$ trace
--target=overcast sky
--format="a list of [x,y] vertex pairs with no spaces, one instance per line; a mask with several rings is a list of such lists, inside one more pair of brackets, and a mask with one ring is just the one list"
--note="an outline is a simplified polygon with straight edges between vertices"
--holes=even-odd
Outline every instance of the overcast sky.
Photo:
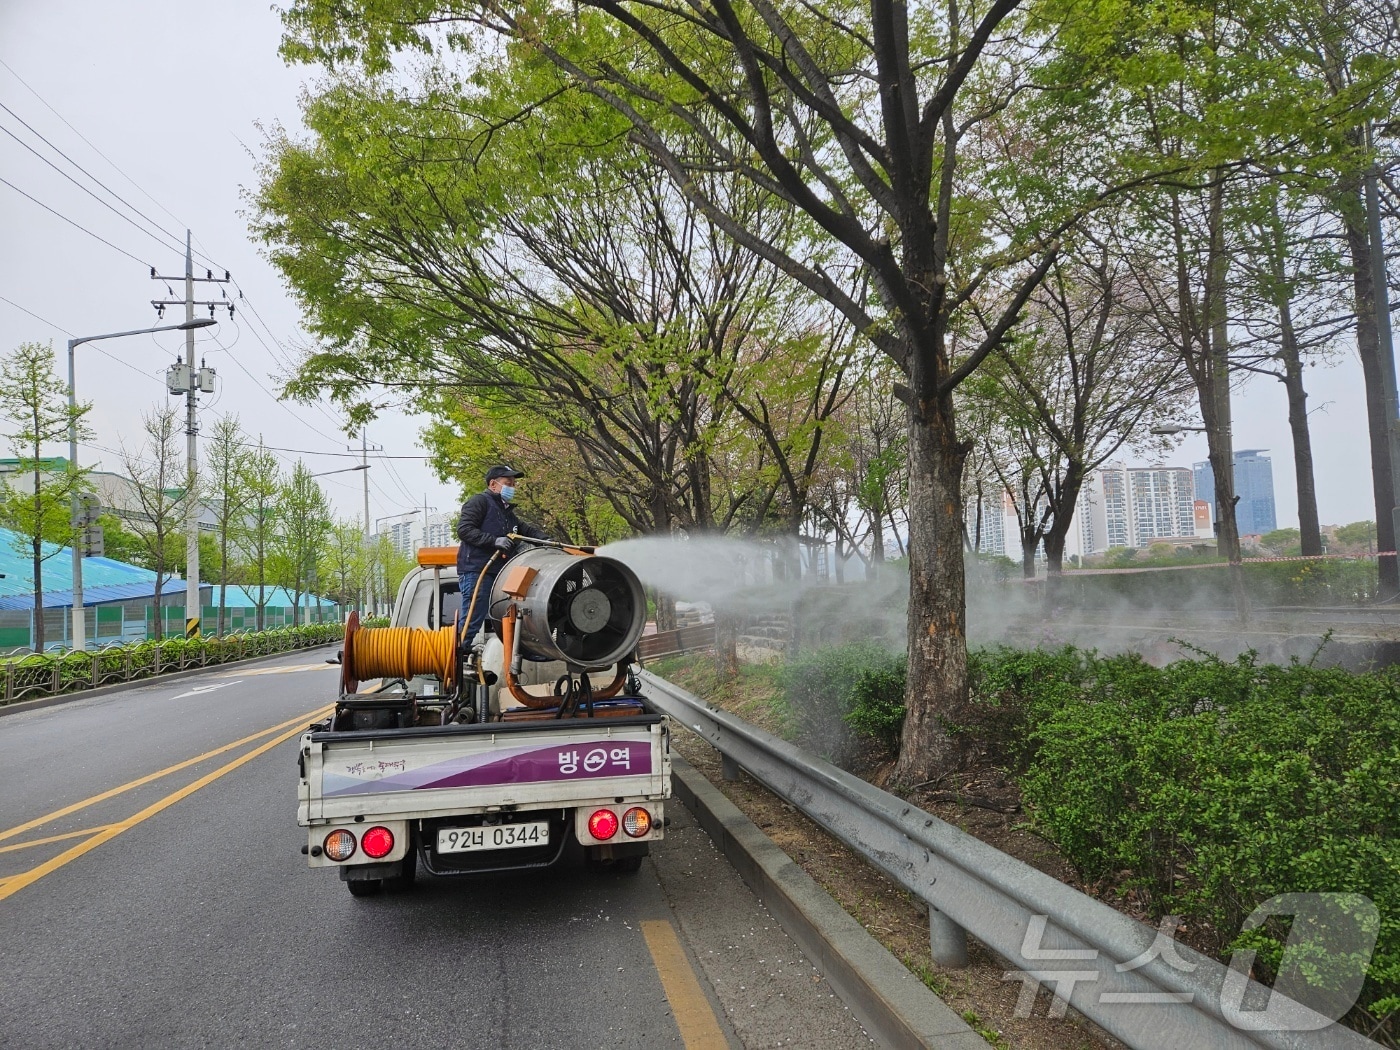
[[[254,183],[261,124],[299,125],[298,94],[310,71],[284,66],[277,54],[279,18],[263,1],[154,3],[147,0],[0,0],[0,104],[0,164],[0,206],[0,353],[24,341],[52,341],[65,371],[67,338],[182,322],[182,307],[157,318],[150,299],[184,298],[183,282],[152,282],[148,271],[182,276],[184,229],[193,230],[195,250],[229,272],[245,297],[231,322],[221,308],[218,327],[197,331],[197,351],[218,374],[218,392],[200,401],[200,428],[207,434],[218,414],[237,414],[247,430],[276,448],[288,468],[301,456],[314,473],[351,466],[341,416],[327,405],[312,407],[276,400],[281,374],[307,340],[296,306],[248,236],[242,192]],[[92,443],[80,447],[79,462],[117,471],[119,446],[140,447],[142,413],[167,400],[163,373],[183,347],[183,332],[83,344],[77,350],[77,397],[92,402]],[[370,456],[370,517],[376,519],[424,506],[455,512],[460,485],[442,485],[422,458],[421,420],[394,418],[371,424],[367,439],[397,461]],[[318,478],[341,517],[363,517],[361,472]],[[133,215],[36,136],[41,136],[152,221]],[[29,145],[133,221],[126,221],[26,149]],[[196,285],[196,298],[219,298],[219,286]],[[197,276],[211,264],[196,254]]]
[[[253,184],[262,123],[299,127],[298,94],[313,72],[284,66],[277,54],[280,21],[264,0],[154,2],[150,0],[0,0],[0,104],[0,125],[102,197],[106,194],[21,124],[21,119],[84,169],[176,237],[178,244],[140,217],[121,218],[25,149],[11,134],[0,133],[0,180],[0,209],[0,353],[24,341],[53,340],[61,361],[67,338],[182,321],[169,310],[160,322],[148,301],[183,296],[183,288],[150,281],[150,265],[163,274],[183,273],[183,230],[193,229],[196,250],[230,271],[251,307],[199,334],[198,350],[219,373],[219,392],[201,401],[201,424],[206,433],[216,414],[236,413],[250,432],[262,435],[289,466],[300,454],[316,473],[343,468],[347,438],[333,409],[278,402],[274,397],[284,365],[306,341],[294,303],[248,236],[241,193]],[[93,403],[91,444],[80,449],[80,461],[116,470],[118,445],[139,446],[142,412],[167,399],[163,374],[183,346],[183,334],[170,333],[87,345],[78,349],[77,395]],[[1321,521],[1326,524],[1374,518],[1361,372],[1353,350],[1332,365],[1308,370]],[[1282,384],[1257,378],[1235,396],[1235,446],[1271,450],[1279,526],[1298,524],[1290,442]],[[462,484],[443,485],[422,458],[391,460],[370,457],[370,515],[373,520],[424,505],[454,512]],[[394,418],[370,425],[368,437],[389,456],[421,457],[420,420]],[[320,478],[340,516],[361,516],[361,474],[349,473]],[[1166,462],[1184,466],[1205,458],[1204,437],[1192,434]]]

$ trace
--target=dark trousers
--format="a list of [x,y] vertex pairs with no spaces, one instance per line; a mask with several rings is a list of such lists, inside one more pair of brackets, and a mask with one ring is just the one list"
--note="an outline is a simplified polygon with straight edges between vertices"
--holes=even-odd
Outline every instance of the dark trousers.
[[[465,623],[465,632],[459,636],[469,644],[473,641],[487,616],[491,590],[496,576],[499,572],[500,564],[489,564],[483,569],[474,569],[458,575],[461,601],[461,622]],[[474,609],[472,605],[472,593],[476,588],[476,599]]]

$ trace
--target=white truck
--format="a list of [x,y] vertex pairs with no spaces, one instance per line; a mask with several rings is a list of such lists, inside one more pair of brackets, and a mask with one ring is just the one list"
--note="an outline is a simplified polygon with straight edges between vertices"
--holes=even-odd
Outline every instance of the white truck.
[[[654,841],[662,838],[671,769],[667,720],[639,696],[631,671],[646,609],[642,588],[627,566],[584,549],[535,543],[504,564],[488,597],[497,635],[459,638],[455,548],[426,548],[401,585],[389,628],[361,628],[352,613],[340,659],[341,686],[334,713],[301,736],[298,823],[308,829],[309,866],[338,868],[352,895],[364,896],[412,884],[419,864],[436,876],[547,867],[579,854],[590,867],[635,872]],[[377,688],[361,691],[361,680],[382,679]],[[610,675],[607,685],[595,688],[591,675]]]

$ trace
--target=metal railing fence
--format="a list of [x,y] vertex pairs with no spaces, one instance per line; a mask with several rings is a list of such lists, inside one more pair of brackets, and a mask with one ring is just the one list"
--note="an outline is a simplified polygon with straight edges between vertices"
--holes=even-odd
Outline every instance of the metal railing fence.
[[[971,933],[1010,965],[1009,979],[1021,981],[1023,989],[1051,988],[1057,1000],[1068,1004],[1129,1046],[1165,1050],[1272,1048],[1278,1050],[1359,1050],[1377,1045],[1361,1035],[1271,991],[1217,961],[1174,942],[1164,945],[1158,930],[1137,921],[965,833],[930,814],[723,711],[644,670],[640,674],[646,696],[659,709],[713,745],[723,756],[728,776],[735,763],[929,906],[931,954],[944,965],[966,965],[966,933]],[[1261,1001],[1292,1030],[1250,1030],[1263,1015],[1256,1011]]]
[[319,624],[268,631],[234,634],[219,638],[184,639],[179,638],[56,655],[36,655],[0,660],[0,706],[119,683],[155,677],[163,674],[328,644],[343,638],[343,627],[338,624]]

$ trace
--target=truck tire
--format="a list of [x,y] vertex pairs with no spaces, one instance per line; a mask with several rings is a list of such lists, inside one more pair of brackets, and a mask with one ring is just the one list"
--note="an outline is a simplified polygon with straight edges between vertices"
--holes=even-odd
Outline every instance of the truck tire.
[[377,896],[383,888],[384,880],[380,879],[363,879],[345,882],[352,896],[360,898]]
[[392,892],[406,891],[412,888],[416,880],[417,864],[417,852],[412,847],[401,863],[400,874],[383,880],[383,887]]

